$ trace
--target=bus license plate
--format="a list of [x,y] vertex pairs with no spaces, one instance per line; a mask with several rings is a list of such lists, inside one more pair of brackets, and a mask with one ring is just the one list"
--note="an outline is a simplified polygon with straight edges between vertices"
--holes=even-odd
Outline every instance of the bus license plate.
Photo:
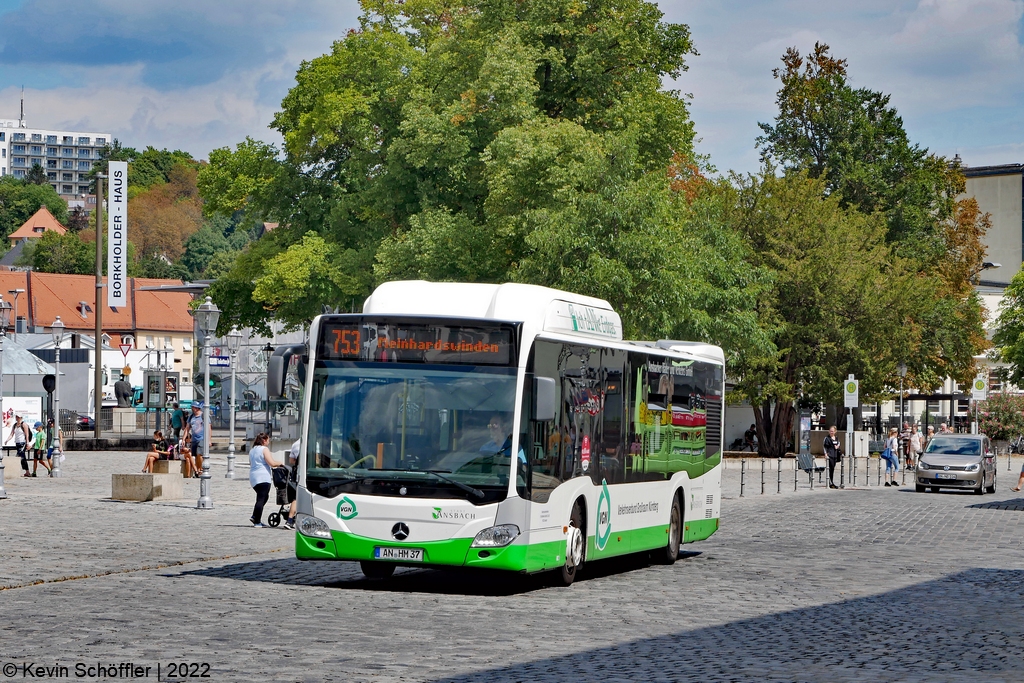
[[374,555],[375,559],[402,561],[411,562],[423,562],[424,549],[416,548],[382,547],[378,546],[374,548]]
[[935,475],[936,479],[955,480],[958,476],[954,474],[938,473]]

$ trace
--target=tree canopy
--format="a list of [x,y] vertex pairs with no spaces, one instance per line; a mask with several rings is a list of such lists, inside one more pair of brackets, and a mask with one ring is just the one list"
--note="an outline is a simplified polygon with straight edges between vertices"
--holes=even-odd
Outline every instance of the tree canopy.
[[[212,293],[225,312],[221,324],[263,326],[271,316],[297,326],[321,311],[321,306],[357,306],[378,281],[400,277],[496,282],[511,280],[565,287],[635,305],[638,319],[627,322],[629,332],[646,334],[675,326],[640,302],[658,303],[661,291],[677,299],[696,276],[689,271],[700,259],[674,240],[684,232],[669,171],[675,160],[693,158],[693,131],[683,96],[661,88],[663,77],[679,75],[693,50],[686,25],[665,23],[655,4],[638,0],[599,0],[583,4],[559,0],[530,3],[364,1],[360,28],[336,43],[330,53],[304,64],[272,125],[284,136],[284,150],[248,138],[233,150],[215,150],[198,180],[208,211],[228,213],[240,209],[281,224],[213,286]],[[291,267],[299,263],[310,277],[297,280]]]
[[49,184],[33,184],[9,175],[0,177],[0,237],[5,238],[27,221],[41,206],[45,206],[58,221],[66,225],[69,217],[67,204]]

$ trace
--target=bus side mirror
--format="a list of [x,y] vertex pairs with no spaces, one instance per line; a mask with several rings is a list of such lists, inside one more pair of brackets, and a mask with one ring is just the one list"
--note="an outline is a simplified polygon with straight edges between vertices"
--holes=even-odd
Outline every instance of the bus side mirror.
[[556,413],[556,399],[555,392],[556,384],[554,378],[542,377],[534,377],[534,411],[533,420],[539,422],[551,421],[555,419]]
[[277,355],[273,355],[268,359],[267,374],[267,390],[268,398],[278,398],[282,396],[284,389],[286,366],[285,357]]

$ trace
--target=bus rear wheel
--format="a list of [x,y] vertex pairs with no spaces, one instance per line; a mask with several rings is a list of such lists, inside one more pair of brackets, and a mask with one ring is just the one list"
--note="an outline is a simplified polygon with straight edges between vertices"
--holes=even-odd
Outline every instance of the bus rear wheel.
[[668,533],[669,538],[666,545],[663,549],[654,551],[655,560],[663,564],[669,565],[674,564],[679,554],[681,539],[682,516],[681,507],[678,496],[675,496],[673,502],[670,515],[670,523]]
[[360,567],[362,572],[368,579],[375,580],[384,580],[389,578],[395,573],[396,565],[386,562],[360,561]]
[[565,561],[559,571],[559,577],[561,585],[568,586],[572,584],[583,564],[584,558],[586,536],[581,505],[578,501],[574,506],[569,521],[566,542],[566,554]]

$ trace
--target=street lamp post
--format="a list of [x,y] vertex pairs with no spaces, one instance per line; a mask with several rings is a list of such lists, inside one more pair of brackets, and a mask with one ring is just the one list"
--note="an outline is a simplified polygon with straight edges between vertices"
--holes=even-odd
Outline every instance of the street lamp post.
[[[3,370],[2,365],[2,349],[6,334],[6,329],[8,325],[12,306],[9,302],[3,301],[1,294],[0,296],[0,428],[2,428],[2,416],[3,412],[2,403]],[[2,449],[0,449],[0,499],[6,499],[7,495],[4,485],[4,467]]]
[[[58,315],[51,326],[51,333],[55,348],[55,375],[54,400],[55,430],[59,430],[60,420],[59,403],[60,395],[59,391],[60,363],[60,350],[65,334],[65,326]],[[51,477],[58,478],[62,476],[62,471],[60,470],[59,457],[53,457],[52,464]]]
[[[266,407],[266,424],[267,426],[266,433],[272,437],[273,426],[272,411],[272,400],[267,390]],[[269,361],[275,350],[274,346],[269,341],[264,348],[264,353],[269,368]]]
[[240,348],[242,334],[237,329],[233,329],[227,336],[227,345],[230,353],[231,369],[231,385],[229,427],[229,444],[227,460],[227,470],[224,478],[234,479],[234,464],[236,448],[235,439],[236,383],[237,354]]
[[203,461],[202,473],[200,479],[200,497],[197,503],[197,509],[212,509],[213,505],[209,492],[210,468],[210,432],[211,428],[210,411],[210,338],[217,327],[221,310],[212,302],[212,298],[208,296],[203,304],[192,312],[204,337],[204,385],[203,420],[203,445],[202,449]]

